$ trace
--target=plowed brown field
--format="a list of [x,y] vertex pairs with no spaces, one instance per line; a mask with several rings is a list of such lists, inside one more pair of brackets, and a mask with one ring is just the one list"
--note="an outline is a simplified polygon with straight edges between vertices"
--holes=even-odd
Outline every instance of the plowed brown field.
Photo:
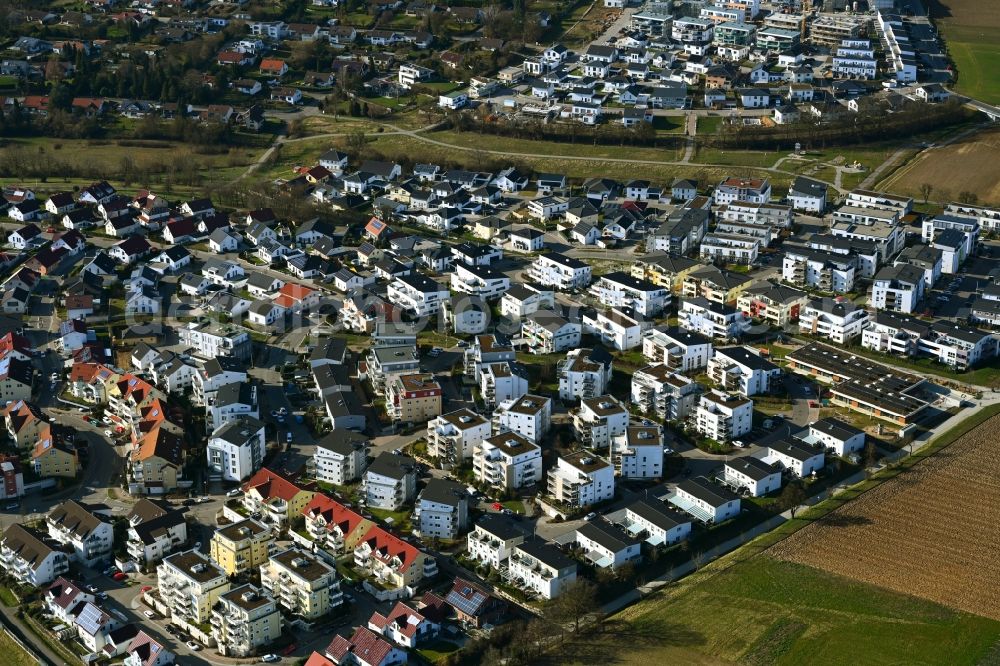
[[870,491],[770,549],[771,555],[944,604],[950,607],[1000,620],[1000,485],[1000,416],[990,419],[933,456]]

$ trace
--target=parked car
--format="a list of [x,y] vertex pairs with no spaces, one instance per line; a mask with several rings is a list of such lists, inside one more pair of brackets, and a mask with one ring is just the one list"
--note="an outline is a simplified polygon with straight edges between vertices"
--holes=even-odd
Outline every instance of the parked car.
[[262,657],[261,661],[264,663],[275,663],[281,660],[279,655],[273,654],[267,654]]
[[230,498],[236,497],[242,494],[242,490],[239,488],[234,488],[226,493],[226,496]]
[[128,576],[124,573],[120,571],[112,575],[113,579],[120,582],[126,580]]
[[104,433],[105,436],[110,438],[113,437],[113,431],[109,430],[105,430]]
[[189,640],[184,644],[192,651],[196,652],[201,650],[201,645],[192,640]]
[[147,610],[143,611],[143,613],[146,618],[151,620],[156,618],[157,617],[155,613],[154,612],[149,610]]
[[591,521],[596,518],[598,514],[595,512],[589,512],[584,518],[585,521]]

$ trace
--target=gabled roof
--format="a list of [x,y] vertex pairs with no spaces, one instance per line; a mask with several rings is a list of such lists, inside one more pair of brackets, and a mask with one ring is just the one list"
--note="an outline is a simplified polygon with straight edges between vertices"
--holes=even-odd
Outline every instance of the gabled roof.
[[261,468],[241,487],[245,492],[256,491],[264,501],[277,497],[287,502],[292,500],[303,490],[289,479],[267,468]]

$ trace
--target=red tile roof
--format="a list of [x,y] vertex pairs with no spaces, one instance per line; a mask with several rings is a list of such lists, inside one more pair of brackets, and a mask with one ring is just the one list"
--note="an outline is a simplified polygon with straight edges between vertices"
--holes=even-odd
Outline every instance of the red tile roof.
[[334,662],[330,660],[320,653],[314,651],[306,661],[305,666],[334,666]]
[[277,497],[287,502],[291,501],[301,490],[295,483],[279,474],[266,468],[262,468],[243,485],[244,492],[248,492],[255,488],[264,500]]
[[399,600],[386,617],[375,611],[369,620],[369,625],[373,625],[380,629],[384,629],[390,625],[396,625],[396,630],[401,634],[409,638],[414,636],[421,623],[427,620],[424,616],[406,603]]
[[367,543],[372,550],[372,556],[384,563],[392,566],[391,561],[397,557],[400,562],[398,569],[401,573],[407,571],[419,556],[420,552],[417,548],[391,533],[378,526],[372,526],[365,534],[359,546],[363,543]]
[[392,651],[392,645],[367,628],[363,627],[357,627],[352,637],[348,639],[337,635],[326,649],[326,654],[337,664],[344,663],[346,655],[350,653],[363,663],[375,666],[380,665]]

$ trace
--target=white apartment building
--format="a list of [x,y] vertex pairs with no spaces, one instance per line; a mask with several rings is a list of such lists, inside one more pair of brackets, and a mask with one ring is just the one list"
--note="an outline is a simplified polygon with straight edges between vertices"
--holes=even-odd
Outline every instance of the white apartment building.
[[681,328],[697,333],[708,338],[729,339],[739,338],[749,331],[752,322],[745,313],[731,306],[709,301],[702,297],[683,300],[679,314],[679,323]]
[[221,595],[230,590],[230,582],[224,571],[215,564],[206,556],[194,550],[168,555],[157,568],[157,584],[160,597],[173,622],[183,626],[204,624],[209,622],[212,610]]
[[632,376],[631,389],[631,401],[642,413],[668,421],[684,421],[694,407],[696,396],[701,387],[692,380],[670,370],[665,364],[655,364],[637,370]]
[[505,362],[485,364],[481,369],[480,382],[480,393],[486,409],[493,410],[498,405],[506,401],[516,399],[526,394],[528,390],[528,377],[522,366]]
[[542,396],[525,394],[519,398],[505,401],[499,404],[493,415],[492,421],[494,432],[512,431],[537,444],[550,428],[551,423],[552,402],[550,398]]
[[848,300],[840,301],[829,299],[814,299],[800,311],[799,328],[800,333],[813,335],[837,344],[843,344],[862,335],[870,320],[869,312]]
[[736,234],[718,233],[708,234],[702,239],[700,247],[700,255],[702,259],[707,259],[712,262],[731,264],[751,265],[757,260],[761,247],[761,240],[754,236]]
[[663,474],[663,438],[660,426],[653,425],[649,426],[628,426],[624,433],[612,437],[610,449],[610,458],[616,473],[619,477],[630,479],[651,479],[660,478]]
[[335,429],[319,440],[309,466],[315,480],[340,486],[349,484],[361,478],[367,461],[369,442],[367,436],[350,430]]
[[811,446],[799,441],[790,439],[774,441],[768,445],[767,454],[763,460],[769,463],[791,471],[795,475],[801,478],[809,476],[823,467],[825,460],[824,449]]
[[923,277],[923,271],[909,264],[899,264],[883,267],[876,275],[873,280],[870,303],[874,309],[906,313],[911,313],[915,311],[919,302],[923,299],[925,284]]
[[864,450],[866,440],[866,435],[864,431],[833,417],[829,417],[809,424],[807,435],[803,440],[810,444],[818,445],[827,450],[832,450],[836,456],[843,456]]
[[564,589],[575,581],[577,576],[577,564],[553,545],[538,539],[532,539],[515,546],[509,560],[509,573],[512,580],[521,587],[545,599],[555,599]]
[[713,483],[704,477],[695,477],[682,481],[676,488],[676,492],[667,499],[670,503],[704,523],[721,523],[740,514],[741,502],[738,496],[723,486]]
[[772,465],[752,456],[745,456],[726,461],[723,470],[723,479],[725,483],[738,492],[744,489],[751,497],[761,497],[781,489],[781,468]]
[[602,395],[597,397],[582,399],[579,408],[571,411],[575,433],[582,446],[586,448],[601,449],[609,448],[613,438],[624,434],[629,423],[629,413],[616,399],[609,395]]
[[668,546],[679,542],[685,539],[690,535],[692,524],[689,518],[668,508],[666,504],[656,500],[641,499],[634,502],[625,509],[625,524],[629,532],[633,534],[646,533],[645,541],[652,546]]
[[441,302],[449,298],[448,290],[435,281],[423,275],[412,274],[399,276],[389,285],[387,295],[389,300],[394,304],[412,315],[420,317],[436,314],[440,310]]
[[224,481],[243,481],[255,472],[262,466],[266,448],[264,423],[251,416],[239,416],[215,430],[207,442],[206,452],[210,474],[219,476]]
[[417,498],[413,516],[415,523],[415,534],[422,538],[456,539],[468,527],[468,493],[463,485],[447,479],[431,478]]
[[979,238],[980,227],[978,218],[972,217],[967,217],[963,215],[952,215],[947,213],[929,218],[925,218],[921,230],[921,236],[928,245],[934,242],[941,233],[952,229],[962,233],[965,239],[964,256],[968,257],[974,254]]
[[618,350],[625,350],[641,346],[643,332],[649,329],[651,324],[637,315],[630,309],[621,310],[617,309],[613,309],[606,311],[597,311],[593,315],[583,314],[583,327],[586,332],[598,336],[605,345]]
[[755,350],[745,345],[735,347],[716,348],[715,353],[709,363],[708,374],[710,379],[726,391],[734,391],[745,397],[772,392],[782,373],[780,368],[762,356]]
[[571,400],[575,398],[587,398],[602,395],[606,392],[612,376],[612,358],[608,352],[600,347],[590,349],[577,349],[567,353],[567,358],[559,363],[557,367],[557,373],[559,377],[559,395],[562,400]]
[[662,363],[671,371],[684,373],[706,368],[713,353],[712,339],[695,332],[675,327],[663,328],[652,329],[644,333],[642,347],[644,357],[652,363]]
[[586,262],[557,253],[549,253],[538,256],[529,269],[527,277],[543,286],[551,286],[560,290],[582,289],[591,283],[592,275],[592,268]]
[[269,595],[287,612],[308,621],[321,618],[342,604],[344,599],[336,569],[313,555],[296,548],[292,548],[270,555],[268,563],[260,568],[261,588]]
[[211,615],[212,636],[216,642],[216,648],[221,655],[233,657],[247,657],[257,653],[259,649],[271,644],[281,636],[282,626],[281,615],[275,600],[253,585],[247,584],[220,595],[219,600]]
[[912,212],[914,202],[912,198],[893,195],[885,193],[866,190],[857,189],[850,192],[845,200],[845,204],[859,208],[867,208],[897,211],[901,216]]
[[384,452],[377,456],[364,473],[362,485],[366,506],[384,510],[395,511],[405,504],[412,502],[416,494],[417,463],[411,457]]
[[690,417],[691,425],[701,435],[722,443],[728,443],[752,431],[753,400],[715,390],[700,396],[697,407]]
[[614,570],[628,563],[637,562],[641,559],[641,542],[636,539],[619,527],[602,519],[598,519],[582,524],[576,531],[576,546],[583,550],[587,559],[599,568],[609,568]]
[[729,177],[718,184],[712,194],[716,205],[727,205],[737,201],[761,204],[769,202],[771,197],[771,185],[767,179]]
[[39,532],[14,522],[5,530],[0,548],[0,567],[7,575],[25,585],[40,587],[48,584],[69,571],[70,558],[68,554],[58,549],[58,545]]
[[450,286],[453,291],[477,296],[486,300],[493,300],[501,297],[510,287],[510,279],[506,275],[487,266],[469,265],[462,263],[456,263],[450,279]]
[[409,89],[418,83],[427,80],[434,74],[433,70],[410,63],[403,63],[399,68],[397,76],[397,81],[402,88]]
[[579,347],[581,339],[581,324],[569,321],[552,311],[546,310],[539,310],[521,320],[521,337],[531,353],[536,354],[555,353]]
[[474,448],[491,434],[491,421],[467,408],[463,408],[437,417],[428,422],[427,431],[428,455],[443,460],[460,463],[464,460],[472,458]]
[[134,504],[126,518],[128,522],[126,548],[129,555],[135,561],[146,564],[156,563],[188,541],[187,526],[183,512],[172,508],[165,503],[142,498]]
[[231,356],[243,361],[248,361],[251,353],[251,342],[248,330],[239,326],[208,321],[203,323],[193,322],[176,329],[180,343],[193,349],[194,354],[205,359],[211,359],[223,356]]
[[604,305],[613,308],[630,308],[637,313],[647,317],[654,317],[659,315],[670,302],[670,291],[643,279],[636,278],[625,272],[613,272],[600,277],[591,291]]
[[514,548],[525,541],[525,533],[512,522],[505,517],[498,514],[486,514],[475,526],[473,530],[467,535],[467,555],[473,560],[497,569],[506,564]]
[[541,447],[515,432],[502,432],[483,441],[473,452],[473,471],[477,481],[501,489],[516,489],[542,481],[542,466]]
[[510,362],[516,361],[516,353],[508,341],[494,334],[483,334],[475,337],[470,347],[464,353],[464,366],[465,374],[473,378],[478,382],[481,375],[482,367],[487,364],[505,361]]
[[791,227],[794,217],[794,212],[791,206],[782,204],[734,200],[718,211],[719,220],[731,222],[740,222],[779,229]]
[[613,498],[615,490],[614,469],[612,465],[592,453],[582,451],[559,457],[556,467],[549,470],[547,478],[547,494],[556,500],[574,507],[584,507]]
[[501,299],[500,306],[501,315],[509,319],[518,320],[540,310],[551,310],[555,308],[554,291],[541,289],[529,284],[513,284]]
[[806,248],[798,249],[788,248],[785,253],[782,264],[782,277],[785,281],[801,286],[811,287],[824,291],[836,293],[846,293],[853,290],[856,276],[856,259],[852,256],[834,254]]
[[96,514],[94,508],[69,499],[54,508],[46,518],[46,525],[49,537],[55,542],[72,551],[72,559],[85,566],[92,567],[111,559],[113,542],[113,530],[111,522]]

